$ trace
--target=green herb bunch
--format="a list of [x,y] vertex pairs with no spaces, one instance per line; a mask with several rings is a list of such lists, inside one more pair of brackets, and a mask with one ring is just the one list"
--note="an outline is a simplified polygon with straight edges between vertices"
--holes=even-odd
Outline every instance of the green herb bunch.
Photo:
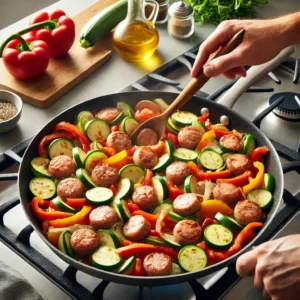
[[194,18],[196,22],[200,22],[209,21],[217,25],[218,24],[225,20],[241,18],[252,18],[254,15],[254,7],[259,4],[266,4],[269,0],[188,0],[190,4],[194,10]]

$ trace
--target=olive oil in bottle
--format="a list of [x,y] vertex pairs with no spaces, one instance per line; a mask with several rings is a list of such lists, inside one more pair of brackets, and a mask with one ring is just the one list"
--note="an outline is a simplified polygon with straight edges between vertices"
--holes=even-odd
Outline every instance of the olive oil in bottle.
[[113,45],[117,52],[124,58],[130,61],[142,61],[150,58],[158,47],[159,38],[158,32],[154,25],[155,20],[158,12],[158,4],[152,0],[145,1],[147,5],[153,6],[153,12],[148,20],[145,19],[143,10],[144,6],[144,0],[128,0],[128,13],[126,19],[119,24],[114,31],[113,36]]

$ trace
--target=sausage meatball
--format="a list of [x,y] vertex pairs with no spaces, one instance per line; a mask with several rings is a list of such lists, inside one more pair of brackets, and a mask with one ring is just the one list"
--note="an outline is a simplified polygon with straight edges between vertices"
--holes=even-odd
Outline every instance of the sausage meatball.
[[230,183],[218,183],[215,187],[213,191],[214,198],[222,201],[229,205],[232,205],[236,203],[240,200],[240,196],[238,188],[234,185]]
[[262,217],[262,212],[260,206],[255,201],[249,200],[242,200],[244,201],[239,201],[236,205],[234,209],[234,217],[236,221],[240,224],[244,226],[250,223],[260,221]]
[[100,246],[100,243],[98,235],[92,230],[90,229],[77,229],[79,230],[75,230],[71,236],[70,243],[73,250],[79,257],[83,257],[88,255],[90,254]]
[[161,276],[170,275],[172,270],[172,262],[171,257],[164,253],[155,253],[157,252],[149,254],[145,257],[143,264],[144,269],[147,276]]
[[182,184],[187,176],[190,175],[190,170],[186,163],[185,162],[177,161],[167,167],[166,172],[166,176],[168,181],[170,181],[177,186]]
[[91,225],[96,229],[106,229],[112,227],[112,225],[118,221],[118,216],[115,210],[109,206],[100,206],[93,210],[92,211],[89,216],[89,220]]
[[236,176],[240,175],[249,170],[250,170],[251,164],[250,160],[249,159],[246,155],[242,154],[233,154],[228,157],[226,161],[226,167]]
[[132,201],[136,204],[138,205],[141,210],[149,210],[158,203],[158,198],[153,187],[149,186],[139,186],[134,192],[132,196]]
[[143,216],[137,215],[136,216],[132,216],[124,226],[123,229],[124,235],[130,240],[134,242],[137,242],[141,240],[146,237],[150,230],[151,226],[148,220],[146,220]]
[[200,242],[201,238],[202,230],[198,222],[191,220],[182,220],[176,224],[173,230],[173,234],[176,242],[180,244],[181,245],[186,245],[195,244],[199,242]]
[[226,148],[232,151],[237,152],[242,152],[243,148],[243,139],[238,136],[233,134],[229,134],[221,137],[220,142],[221,145]]
[[108,187],[114,184],[118,181],[118,170],[114,167],[106,163],[99,163],[93,170],[91,176],[93,181],[97,186]]
[[198,144],[202,138],[203,135],[202,134],[199,130],[192,128],[187,127],[180,130],[178,136],[178,141],[180,146],[186,148],[191,149],[195,149]]
[[69,198],[81,198],[85,190],[85,188],[81,181],[79,179],[73,178],[66,178],[59,182],[59,183],[57,186],[57,194],[64,199]]
[[195,193],[185,193],[187,194],[180,195],[174,200],[173,204],[173,208],[174,212],[182,216],[188,216],[192,215],[196,213],[200,210],[201,206],[200,199]]
[[136,164],[148,169],[152,169],[158,162],[158,156],[155,151],[150,148],[151,147],[143,146],[135,151],[133,156],[133,160],[134,164]]
[[148,128],[144,128],[146,129],[141,130],[137,136],[137,145],[143,146],[154,145],[158,143],[158,138],[157,133],[153,130]]
[[120,113],[117,108],[111,107],[107,107],[97,112],[95,115],[96,118],[99,119],[106,121],[108,123],[112,122]]
[[123,150],[127,150],[132,147],[131,139],[130,138],[126,133],[118,131],[114,132],[112,132],[107,138],[106,142],[107,146],[113,148],[118,152],[122,151]]
[[69,156],[63,155],[62,155],[54,157],[50,162],[49,165],[48,170],[51,176],[58,179],[62,179],[66,178],[71,177],[71,175],[75,173],[76,167],[75,163]]

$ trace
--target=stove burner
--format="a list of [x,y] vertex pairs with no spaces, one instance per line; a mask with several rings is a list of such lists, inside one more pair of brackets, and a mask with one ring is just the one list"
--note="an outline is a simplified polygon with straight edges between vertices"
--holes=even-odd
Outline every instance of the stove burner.
[[300,120],[300,105],[298,101],[297,102],[297,97],[299,100],[300,94],[289,92],[282,92],[284,93],[279,93],[275,94],[270,97],[269,102],[270,105],[274,103],[279,97],[284,96],[285,100],[277,107],[272,111],[278,116],[282,118],[287,120],[296,121]]

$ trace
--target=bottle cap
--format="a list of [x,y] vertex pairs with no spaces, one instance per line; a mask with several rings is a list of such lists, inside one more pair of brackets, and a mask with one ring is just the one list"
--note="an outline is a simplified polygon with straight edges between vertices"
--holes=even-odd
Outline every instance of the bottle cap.
[[174,3],[170,6],[168,11],[169,15],[178,18],[186,18],[192,16],[194,12],[192,7],[184,2],[183,1],[179,1]]

